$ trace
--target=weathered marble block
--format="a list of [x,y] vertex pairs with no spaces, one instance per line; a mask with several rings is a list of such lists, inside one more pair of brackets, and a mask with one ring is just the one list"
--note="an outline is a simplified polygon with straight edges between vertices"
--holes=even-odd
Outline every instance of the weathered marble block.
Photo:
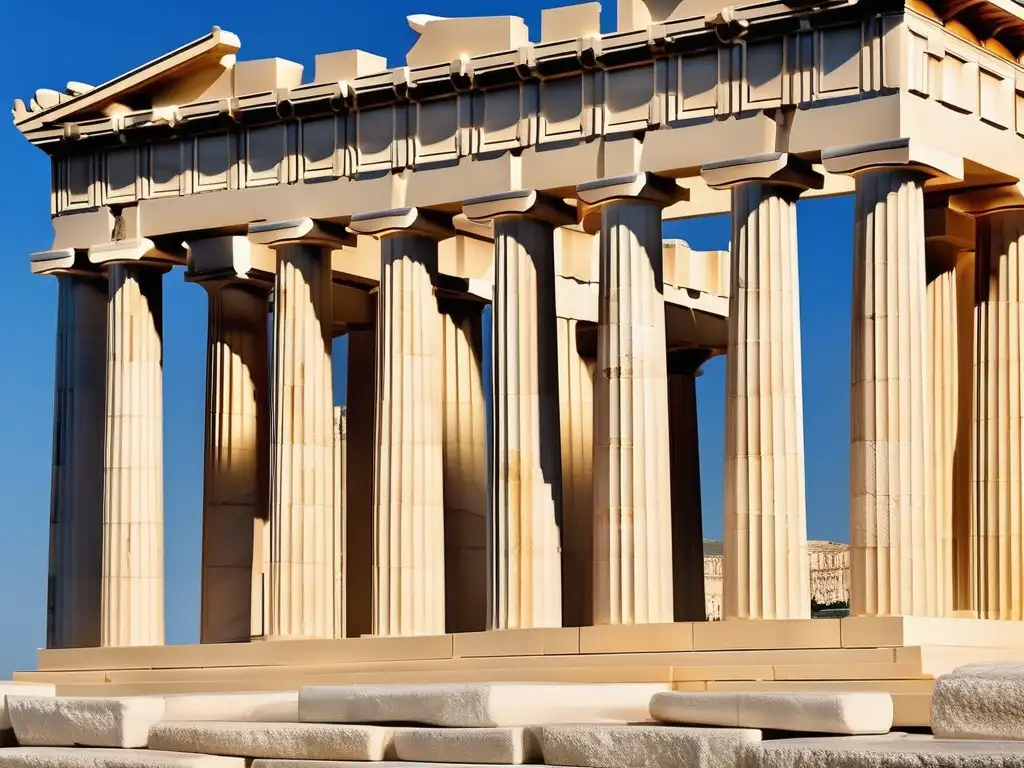
[[164,701],[161,697],[84,698],[7,695],[7,708],[18,743],[23,746],[74,746],[128,748],[147,747],[149,728],[164,716]]
[[519,727],[498,727],[494,728],[399,728],[395,730],[393,741],[393,754],[399,761],[474,764],[516,765],[535,761],[539,756],[539,745],[530,729]]
[[737,768],[879,768],[1020,768],[1024,763],[1024,745],[1017,742],[940,740],[930,736],[895,734],[888,735],[774,740],[745,747]]
[[649,725],[584,725],[541,726],[537,731],[545,764],[586,768],[622,768],[628,766],[657,768],[735,768],[743,746],[760,741],[762,732],[752,729],[708,728]]
[[381,761],[391,743],[391,729],[377,726],[292,723],[228,722],[165,722],[155,725],[150,732],[150,748],[171,751],[209,753],[255,758],[361,761]]
[[55,697],[55,685],[46,683],[25,683],[10,681],[0,681],[0,747],[16,745],[13,729],[6,709],[6,696],[10,694],[47,697]]
[[246,768],[243,758],[131,749],[92,749],[57,747],[18,747],[0,751],[0,768]]
[[426,684],[420,685],[303,687],[299,693],[299,719],[304,722],[367,723],[413,723],[443,727],[509,727],[571,722],[627,722],[648,720],[650,696],[667,688],[664,684],[481,683],[477,684]]
[[767,729],[811,733],[817,732],[850,735],[887,733],[893,724],[893,704],[890,694],[866,692],[838,693],[788,692],[780,693],[741,692],[715,693],[665,692],[651,697],[650,714],[657,721],[670,723]]
[[165,710],[163,721],[188,721],[192,722],[213,721],[238,722],[298,722],[298,691],[281,692],[251,692],[200,694],[172,694],[164,696]]
[[932,699],[931,724],[933,735],[949,739],[1001,739],[1024,740],[1024,662],[992,662],[966,665],[937,678]]

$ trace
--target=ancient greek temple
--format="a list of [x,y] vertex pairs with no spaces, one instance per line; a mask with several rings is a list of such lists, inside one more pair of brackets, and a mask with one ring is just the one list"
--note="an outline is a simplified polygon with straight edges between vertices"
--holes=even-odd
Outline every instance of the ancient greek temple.
[[[284,59],[244,60],[237,37],[221,28],[98,86],[74,82],[14,104],[16,128],[52,159],[52,243],[30,258],[32,271],[58,280],[48,648],[160,645],[164,642],[162,285],[183,278],[204,287],[209,299],[202,558],[202,642],[444,635],[460,632],[704,621],[705,611],[695,378],[710,356],[726,355],[725,488],[721,613],[725,621],[810,618],[796,202],[822,195],[854,194],[849,594],[853,616],[1024,619],[1021,296],[1024,285],[1024,9],[992,0],[761,2],[728,7],[714,0],[618,0],[616,31],[602,34],[596,2],[546,10],[538,31],[514,16],[408,18],[419,39],[398,66],[360,49],[318,54],[312,72]],[[661,235],[664,221],[725,213],[733,220],[729,252],[699,252]],[[332,341],[348,336],[344,451],[332,397]],[[483,311],[490,304],[492,362],[483,361]],[[493,386],[485,393],[481,370],[493,364]]]

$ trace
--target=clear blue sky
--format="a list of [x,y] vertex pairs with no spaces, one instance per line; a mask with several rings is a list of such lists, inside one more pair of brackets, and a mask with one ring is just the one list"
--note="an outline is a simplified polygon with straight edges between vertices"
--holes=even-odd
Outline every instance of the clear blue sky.
[[[415,12],[441,15],[518,14],[538,34],[541,7],[571,3],[561,0],[538,1],[398,0],[353,3],[312,0],[285,4],[263,0],[181,0],[174,3],[136,4],[130,10],[101,4],[55,0],[16,3],[4,13],[9,33],[0,49],[1,94],[9,105],[15,97],[28,101],[37,87],[61,88],[69,80],[98,84],[220,26],[241,36],[241,59],[281,57],[303,63],[311,75],[315,53],[360,48],[387,57],[392,65],[401,64],[415,37],[404,18]],[[49,165],[46,156],[23,140],[8,120],[0,130],[0,154],[8,182],[0,210],[4,233],[0,312],[7,329],[0,347],[0,588],[0,680],[14,669],[32,669],[44,637],[51,446],[56,280],[30,276],[27,255],[49,247],[53,233],[48,220]],[[811,537],[847,541],[849,351],[853,206],[848,197],[799,204],[808,530]],[[165,426],[166,612],[169,644],[197,642],[198,622],[206,304],[202,288],[184,283],[178,269],[165,277]],[[699,382],[702,478],[706,538],[721,536],[725,359],[711,360]],[[725,249],[730,236],[727,216],[667,225],[665,237],[682,237],[697,249]],[[615,0],[605,2],[603,26],[613,29]]]

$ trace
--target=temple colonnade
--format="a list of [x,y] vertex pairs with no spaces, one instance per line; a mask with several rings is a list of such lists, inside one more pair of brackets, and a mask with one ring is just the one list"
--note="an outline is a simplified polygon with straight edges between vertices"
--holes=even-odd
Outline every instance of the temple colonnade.
[[[438,292],[438,243],[453,235],[452,212],[412,208],[354,215],[345,227],[308,219],[251,223],[246,237],[185,239],[194,254],[205,248],[272,249],[273,260],[239,275],[189,274],[209,292],[203,539],[203,642],[273,638],[440,634],[455,631],[591,624],[658,623],[704,619],[695,375],[712,350],[666,348],[662,209],[687,199],[684,185],[642,172],[581,184],[573,201],[532,189],[461,202],[466,218],[493,225],[493,431],[488,441],[481,375],[480,302]],[[1018,341],[1024,206],[996,195],[925,196],[925,182],[946,170],[934,159],[854,148],[824,151],[825,171],[854,176],[856,186],[850,453],[851,606],[853,614],[1022,618],[1020,407],[1023,377]],[[103,247],[104,274],[72,268],[59,276],[49,646],[163,644],[162,280],[169,263],[151,243],[144,247]],[[732,227],[727,359],[723,618],[809,618],[796,201],[804,190],[821,187],[823,177],[799,158],[778,153],[703,166],[702,178],[712,188],[732,190]],[[340,504],[332,399],[332,255],[369,236],[380,241],[380,274],[366,322],[350,325],[344,495]],[[580,226],[599,240],[596,330],[555,312],[555,266],[563,231]],[[273,292],[273,329],[266,321]]]

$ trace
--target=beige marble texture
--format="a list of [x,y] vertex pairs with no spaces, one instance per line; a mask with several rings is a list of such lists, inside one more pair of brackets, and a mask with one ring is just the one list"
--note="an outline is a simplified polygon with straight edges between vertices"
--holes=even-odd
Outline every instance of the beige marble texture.
[[18,747],[0,751],[0,768],[245,768],[246,762],[243,758],[168,752],[143,749],[86,749],[66,747]]
[[1024,380],[1024,354],[1021,349],[1024,320],[1024,209],[992,213],[979,220],[976,271],[976,312],[977,343],[975,365],[974,455],[976,534],[978,581],[978,614],[980,618],[1024,620],[1024,460],[1021,453],[1022,384]]
[[162,348],[163,268],[136,264],[114,264],[110,266],[107,325],[106,406],[103,477],[101,625],[100,644],[104,646],[160,645],[164,642],[163,397]]
[[165,711],[164,700],[160,697],[57,697],[7,694],[7,712],[20,746],[141,748],[147,746],[150,728],[162,719]]
[[974,250],[958,254],[956,269],[958,338],[957,354],[958,370],[957,382],[958,394],[957,428],[954,453],[953,506],[953,549],[951,563],[953,591],[952,599],[954,610],[974,611],[976,607],[977,577],[976,521],[974,512],[973,425],[973,409],[975,385],[974,368],[976,342],[975,319],[975,283],[976,259]]
[[443,333],[443,454],[445,625],[448,632],[482,631],[487,628],[488,587],[485,575],[488,571],[487,554],[487,437],[486,408],[481,369],[482,341],[481,304],[445,300],[440,320]]
[[262,574],[254,568],[254,553],[262,547],[263,530],[267,522],[269,479],[269,421],[268,300],[267,288],[262,285],[210,282],[203,284],[208,293],[207,373],[200,642],[235,642],[248,640],[262,624],[263,601]]
[[938,612],[937,593],[941,580],[927,549],[935,546],[936,519],[932,512],[931,460],[931,392],[926,382],[928,373],[923,186],[926,176],[918,170],[898,168],[868,171],[856,178],[856,197],[852,345],[851,437],[851,612],[855,615],[927,615]]
[[105,406],[107,282],[96,277],[67,275],[58,277],[58,305],[53,430],[54,445],[51,484],[49,575],[47,602],[47,648],[69,648],[100,645],[101,582],[103,542],[103,451]]
[[929,613],[936,615],[950,615],[953,610],[954,582],[953,551],[955,455],[958,423],[959,392],[958,359],[957,284],[955,268],[936,274],[926,287],[928,355],[932,430],[933,437],[930,447],[932,494],[935,520],[932,539],[924,554],[930,560],[926,567],[940,576],[940,581],[933,593],[934,604],[929,607]]
[[272,473],[270,508],[269,611],[269,637],[333,637],[335,624],[334,592],[335,570],[333,535],[338,532],[334,519],[333,439],[331,293],[329,251],[318,243],[286,242],[279,246],[274,302]]
[[923,735],[893,733],[883,736],[859,737],[782,739],[767,741],[743,751],[738,768],[847,768],[918,768],[923,765],[938,768],[1012,768],[1024,762],[1024,746],[1018,742],[945,740]]
[[577,194],[587,204],[601,207],[597,362],[594,408],[594,624],[670,623],[673,616],[669,461],[668,398],[661,223],[661,211],[675,193],[672,187],[644,174],[579,186]]
[[709,182],[732,187],[732,230],[726,389],[723,618],[755,619],[810,618],[809,573],[806,526],[801,334],[800,329],[796,201],[802,191],[821,182],[819,177],[782,154],[769,172],[751,169],[751,163],[742,161],[704,171]]
[[583,355],[577,337],[581,325],[591,325],[590,338],[594,336],[592,324],[582,323],[576,319],[559,317],[556,322],[558,354],[559,400],[563,510],[562,525],[562,587],[563,591],[562,622],[564,626],[587,626],[592,623],[594,574],[593,481],[594,473],[594,386],[595,364],[593,354]]
[[494,426],[494,484],[491,540],[493,583],[491,594],[489,629],[500,629],[560,626],[562,622],[562,565],[561,561],[562,475],[559,424],[557,336],[549,332],[555,321],[555,230],[557,223],[571,221],[558,203],[537,196],[536,192],[526,191],[466,204],[467,216],[492,217],[494,230],[493,377]]

